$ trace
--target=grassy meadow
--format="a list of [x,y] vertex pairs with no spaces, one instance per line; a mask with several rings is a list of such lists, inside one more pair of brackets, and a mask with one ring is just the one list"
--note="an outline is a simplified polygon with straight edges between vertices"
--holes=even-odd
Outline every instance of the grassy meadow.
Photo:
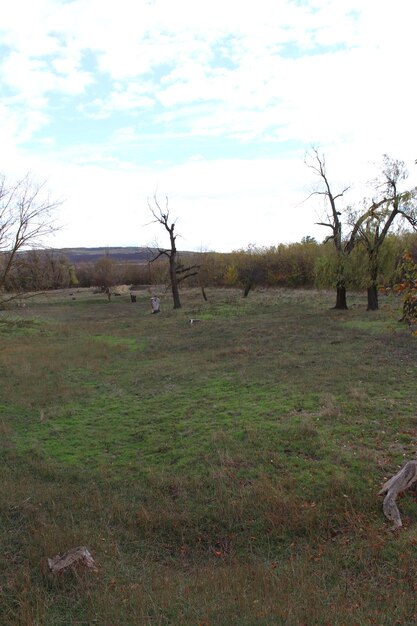
[[[383,296],[379,312],[366,313],[366,296],[350,294],[348,311],[333,311],[334,293],[312,291],[258,290],[244,300],[238,290],[208,290],[209,302],[204,302],[198,289],[182,291],[183,310],[172,311],[169,293],[161,297],[162,314],[151,316],[149,294],[143,291],[134,304],[126,294],[112,300],[88,290],[52,292],[27,301],[26,307],[0,311],[0,461],[0,626],[276,625],[417,624],[417,504],[410,493],[399,499],[405,529],[392,534],[377,494],[382,482],[415,455],[417,443],[417,339],[399,322],[401,302]],[[79,545],[88,546],[97,562],[98,573],[77,571],[55,578],[48,571],[46,559]],[[190,326],[189,318],[201,320]]]

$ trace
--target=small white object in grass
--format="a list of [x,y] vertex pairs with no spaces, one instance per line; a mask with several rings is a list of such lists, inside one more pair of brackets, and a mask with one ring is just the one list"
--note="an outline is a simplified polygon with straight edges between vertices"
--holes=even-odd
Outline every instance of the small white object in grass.
[[55,574],[59,574],[69,569],[75,568],[77,566],[82,566],[96,572],[97,568],[94,560],[89,550],[84,546],[79,546],[70,550],[63,555],[57,555],[54,557],[47,560],[50,571]]
[[152,298],[151,296],[151,302],[152,314],[155,314],[160,312],[160,300],[157,296],[153,296]]

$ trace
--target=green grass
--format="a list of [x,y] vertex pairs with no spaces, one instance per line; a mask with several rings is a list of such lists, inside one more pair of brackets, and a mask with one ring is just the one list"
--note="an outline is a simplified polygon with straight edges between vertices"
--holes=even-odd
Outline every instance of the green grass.
[[[406,327],[397,323],[399,301],[386,299],[379,312],[367,313],[365,299],[356,293],[351,311],[333,311],[333,294],[310,291],[259,290],[244,298],[235,290],[212,290],[206,304],[196,289],[183,292],[183,309],[173,312],[168,295],[162,299],[162,314],[152,317],[147,293],[133,305],[125,295],[109,303],[105,297],[81,290],[73,293],[55,292],[30,300],[26,308],[0,313],[0,445],[3,479],[0,494],[0,534],[4,553],[0,557],[0,624],[41,626],[176,624],[375,624],[414,623],[417,619],[416,594],[417,507],[409,495],[399,501],[406,528],[400,535],[390,534],[377,494],[380,484],[407,459],[414,458],[417,441],[415,381],[417,366],[417,342]],[[79,572],[55,579],[48,574],[45,559],[77,545],[88,545],[100,566],[97,575]],[[201,320],[190,326],[191,317]]]

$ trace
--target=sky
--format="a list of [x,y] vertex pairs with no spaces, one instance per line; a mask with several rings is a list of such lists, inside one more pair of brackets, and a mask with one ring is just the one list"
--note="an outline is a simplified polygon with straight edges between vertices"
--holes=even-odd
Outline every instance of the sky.
[[323,218],[324,205],[318,195],[305,200],[318,182],[303,160],[313,144],[326,156],[327,172],[335,192],[352,184],[348,203],[358,202],[365,193],[363,184],[374,176],[383,153],[404,161],[409,171],[409,184],[417,185],[417,92],[415,80],[417,6],[411,0],[212,0],[15,0],[3,4],[0,21],[0,170],[12,181],[29,171],[38,182],[46,181],[52,197],[62,202],[56,216],[61,229],[46,243],[53,247],[167,245],[164,231],[152,222],[149,206],[155,196],[164,207],[166,199],[179,236],[179,249],[224,251],[294,242],[311,235],[322,241],[328,233],[315,223]]

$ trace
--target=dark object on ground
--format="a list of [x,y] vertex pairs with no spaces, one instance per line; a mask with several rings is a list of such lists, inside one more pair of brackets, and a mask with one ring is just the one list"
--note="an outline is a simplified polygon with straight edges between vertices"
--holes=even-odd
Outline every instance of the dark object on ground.
[[133,294],[130,294],[130,298],[132,303],[136,303],[137,299],[137,296]]

